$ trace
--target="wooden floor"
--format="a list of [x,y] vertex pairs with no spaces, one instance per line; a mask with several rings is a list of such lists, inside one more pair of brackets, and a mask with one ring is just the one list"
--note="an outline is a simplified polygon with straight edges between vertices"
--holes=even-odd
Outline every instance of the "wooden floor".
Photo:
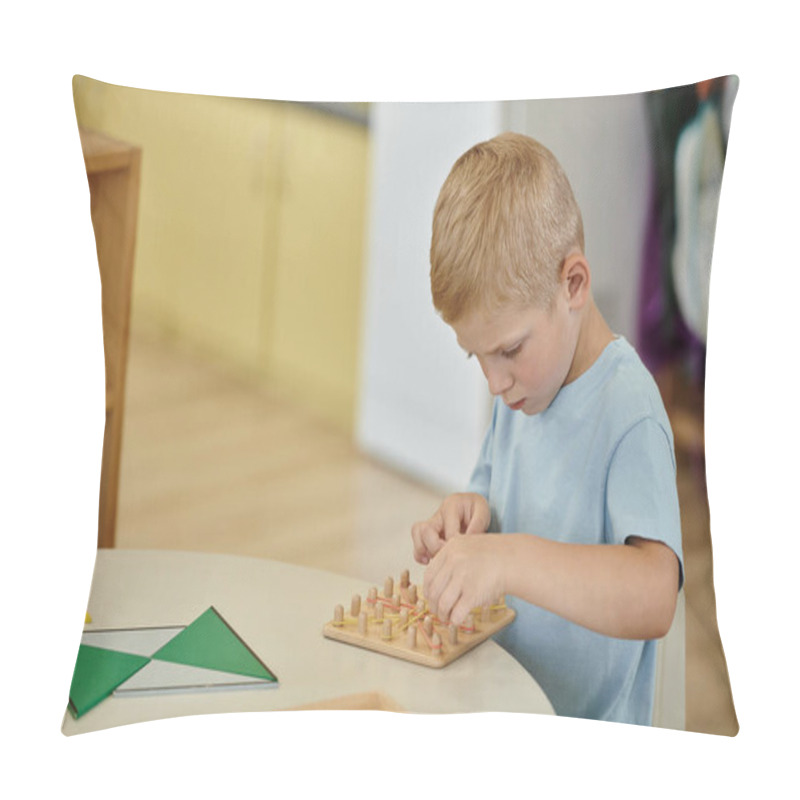
[[[413,570],[410,540],[411,523],[431,515],[440,501],[439,493],[360,455],[348,437],[319,422],[273,391],[254,387],[199,355],[164,343],[140,326],[133,331],[130,346],[117,529],[117,547],[183,549],[264,557],[328,570],[368,581],[378,581],[407,567]],[[683,520],[686,585],[687,662],[686,668],[687,730],[732,735],[738,731],[724,657],[717,630],[705,489],[698,489],[697,464],[681,454],[679,461],[679,487]]]
[[230,553],[270,558],[333,571],[365,580],[379,580],[411,567],[410,523],[431,515],[438,505],[439,494],[358,454],[349,438],[296,408],[292,403],[262,387],[256,389],[196,355],[162,345],[141,332],[131,337],[117,528],[117,546],[132,548],[168,548]]

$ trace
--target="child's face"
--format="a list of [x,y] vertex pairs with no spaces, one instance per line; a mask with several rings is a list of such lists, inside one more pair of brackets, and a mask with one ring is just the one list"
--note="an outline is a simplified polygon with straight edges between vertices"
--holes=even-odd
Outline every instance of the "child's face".
[[490,315],[477,311],[466,315],[452,325],[460,345],[469,355],[477,358],[488,382],[491,395],[500,396],[510,408],[531,415],[539,413],[548,407],[562,386],[570,379],[578,338],[578,325],[564,294],[559,291],[551,309],[529,307],[507,306]]

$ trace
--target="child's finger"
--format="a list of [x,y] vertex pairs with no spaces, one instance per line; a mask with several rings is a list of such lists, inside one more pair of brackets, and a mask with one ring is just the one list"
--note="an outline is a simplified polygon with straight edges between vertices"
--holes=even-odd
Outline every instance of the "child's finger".
[[442,512],[444,527],[444,538],[447,540],[462,532],[462,522],[464,518],[462,506],[455,502],[450,502],[444,506]]
[[417,523],[412,527],[412,538],[414,558],[418,563],[425,564],[429,563],[430,559],[439,551],[443,543],[440,535],[437,529],[427,522]]
[[441,590],[437,597],[436,614],[441,621],[446,624],[454,622],[453,613],[462,599],[463,595],[460,585],[451,578]]
[[425,547],[423,541],[423,533],[424,527],[429,523],[425,522],[417,522],[412,525],[411,533],[414,556],[419,560],[419,557],[425,553]]
[[425,571],[423,579],[423,593],[432,611],[438,615],[439,611],[440,598],[449,583],[449,575],[450,569],[448,565],[447,551],[440,548],[440,552],[435,555],[431,560]]
[[421,532],[417,525],[415,524],[412,531],[413,556],[416,562],[423,564],[427,564],[429,560],[427,549],[423,542]]
[[468,596],[462,593],[450,611],[450,624],[457,625],[461,625],[467,619],[473,608],[474,604],[470,600]]
[[488,529],[490,520],[486,517],[485,510],[477,504],[475,504],[472,509],[472,513],[465,531],[466,534],[480,534],[485,533]]

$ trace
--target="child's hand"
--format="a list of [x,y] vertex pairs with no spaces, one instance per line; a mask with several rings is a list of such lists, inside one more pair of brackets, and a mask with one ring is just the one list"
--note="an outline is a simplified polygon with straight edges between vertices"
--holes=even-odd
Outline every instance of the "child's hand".
[[441,549],[445,542],[458,534],[486,533],[490,522],[490,511],[487,501],[482,495],[474,493],[459,493],[448,496],[433,516],[428,520],[416,523],[412,527],[412,537],[415,560],[422,564],[428,564],[433,556]]
[[424,574],[423,591],[431,611],[445,623],[461,624],[472,610],[478,607],[496,603],[499,597],[505,594],[502,537],[493,535],[471,537],[458,536],[445,543],[430,563]]

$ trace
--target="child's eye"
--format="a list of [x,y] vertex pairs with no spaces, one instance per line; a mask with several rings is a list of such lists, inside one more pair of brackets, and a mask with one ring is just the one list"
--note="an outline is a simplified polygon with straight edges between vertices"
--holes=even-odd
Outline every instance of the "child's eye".
[[520,351],[522,346],[523,345],[519,344],[514,347],[508,350],[502,352],[503,357],[509,359],[514,358]]

